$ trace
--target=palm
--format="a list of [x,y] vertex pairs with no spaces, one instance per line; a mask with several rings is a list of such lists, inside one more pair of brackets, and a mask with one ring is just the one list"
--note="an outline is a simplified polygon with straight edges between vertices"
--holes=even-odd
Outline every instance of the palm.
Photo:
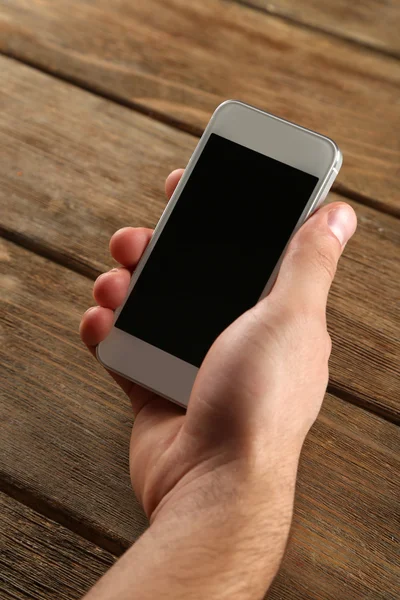
[[[251,332],[255,330],[253,314],[245,313],[220,336],[209,352],[197,376],[187,414],[178,406],[150,391],[113,375],[129,395],[136,416],[131,438],[130,461],[132,485],[146,512],[149,517],[161,501],[179,483],[182,487],[182,480],[194,479],[205,471],[221,463],[218,448],[223,438],[224,454],[222,460],[224,464],[236,458],[236,444],[241,433],[245,434],[247,417],[253,413],[245,409],[248,392],[243,384],[246,380],[244,373],[250,366],[256,382],[251,391],[252,396],[265,396],[265,371],[268,367],[264,348],[260,346]],[[222,439],[221,430],[225,433]],[[258,379],[257,372],[261,375]]]
[[130,452],[130,470],[132,485],[148,516],[152,514],[161,499],[173,486],[177,481],[179,466],[176,453],[171,453],[171,449],[184,422],[185,417],[183,409],[156,394],[135,385],[129,395],[134,407],[139,403],[143,406],[136,417],[131,437]]
[[[257,333],[258,327],[256,315],[251,311],[243,315],[220,336],[209,352],[197,376],[187,415],[183,409],[156,394],[112,373],[113,377],[130,398],[135,416],[130,445],[130,466],[132,485],[149,518],[163,499],[174,489],[173,499],[177,499],[180,490],[206,473],[211,473],[214,468],[228,464],[237,459],[237,443],[240,437],[246,437],[248,419],[253,417],[257,406],[263,406],[256,401],[268,393],[268,383],[265,374],[268,369],[268,355],[275,355],[274,340],[264,336],[265,344],[260,345]],[[110,309],[98,308],[83,319],[82,338],[87,341],[89,328],[99,329],[100,314],[107,322],[102,334],[112,325],[112,313]],[[252,385],[248,388],[246,372],[252,372]],[[221,441],[223,441],[224,451],[220,452]],[[249,404],[253,403],[253,410],[249,411]],[[260,412],[258,417],[262,422],[263,416]]]
[[[186,484],[222,465],[230,464],[244,455],[243,448],[257,445],[267,450],[266,431],[273,429],[277,435],[276,442],[280,446],[285,435],[285,414],[291,414],[291,428],[298,422],[297,438],[302,440],[318,412],[327,382],[327,352],[324,352],[325,336],[318,342],[319,330],[306,322],[300,330],[298,319],[290,320],[283,326],[274,313],[274,301],[267,300],[245,313],[221,334],[208,353],[196,378],[187,413],[179,407],[149,391],[133,384],[129,394],[137,416],[132,433],[130,455],[132,484],[148,515],[152,515],[161,500],[169,494],[173,499]],[[283,347],[295,326],[296,337],[300,340],[296,345],[297,352],[289,356]],[[308,339],[315,334],[316,346],[308,343]],[[303,395],[307,401],[299,405],[296,399]],[[270,433],[270,450],[275,443]],[[291,378],[281,375],[284,371],[290,373]],[[279,433],[276,427],[277,422],[281,423]],[[319,345],[322,352],[314,352]],[[255,421],[258,425],[255,431],[253,426]],[[300,367],[298,359],[301,355],[302,359]]]

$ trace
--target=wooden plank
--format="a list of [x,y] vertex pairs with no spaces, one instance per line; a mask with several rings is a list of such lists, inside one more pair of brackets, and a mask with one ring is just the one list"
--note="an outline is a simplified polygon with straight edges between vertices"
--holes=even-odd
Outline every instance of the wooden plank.
[[[3,84],[0,95],[0,201],[3,206],[0,223],[7,234],[93,277],[111,265],[108,249],[109,236],[119,227],[127,225],[154,226],[165,205],[163,181],[169,171],[178,166],[184,166],[197,142],[195,138],[6,59],[0,59],[3,75]],[[331,382],[335,389],[344,389],[351,399],[395,419],[399,419],[397,359],[400,343],[395,333],[399,318],[398,295],[400,268],[397,255],[400,238],[400,222],[394,218],[353,202],[359,217],[359,231],[349,245],[341,262],[329,303],[329,323],[334,342],[331,373]]]
[[[400,568],[398,558],[400,547],[400,495],[398,485],[399,438],[400,429],[347,404],[327,395],[320,417],[307,438],[300,463],[295,514],[288,551],[282,569],[272,587],[271,598],[278,600],[316,600],[340,598],[359,598],[365,600],[397,600],[400,581]],[[385,473],[381,480],[382,466]]]
[[358,2],[350,3],[346,0],[325,0],[322,4],[321,0],[304,0],[300,3],[295,0],[247,0],[235,0],[247,5],[262,9],[269,14],[281,16],[294,22],[304,24],[332,34],[342,38],[354,41],[394,56],[400,56],[400,38],[399,34],[400,12],[400,5],[398,0],[363,0]]
[[74,530],[84,530],[88,537],[104,544],[112,551],[120,551],[145,530],[148,522],[131,489],[128,468],[129,437],[132,423],[130,402],[82,346],[78,333],[80,316],[91,299],[91,282],[86,278],[9,243],[3,242],[1,246],[0,319],[0,385],[2,434],[0,444],[2,460],[0,475],[7,490],[17,488],[20,500],[39,498],[39,504],[49,504],[50,514]]
[[0,519],[2,535],[0,541],[0,558],[2,585],[2,598],[11,598],[21,600],[35,599],[46,600],[75,600],[87,591],[114,562],[114,557],[109,553],[43,516],[2,493],[0,493]]
[[400,69],[397,61],[323,34],[295,26],[282,20],[225,0],[150,0],[143,2],[96,0],[69,0],[32,2],[28,0],[0,1],[0,51],[63,77],[191,131],[200,132],[218,103],[229,97],[235,97],[333,137],[344,151],[345,163],[337,188],[359,196],[390,212],[399,214],[399,140],[397,123],[400,119],[398,100]]
[[[80,314],[89,301],[91,282],[86,278],[8,242],[1,241],[1,316],[3,324],[0,363],[4,377],[0,377],[2,433],[0,444],[2,475],[10,490],[17,490],[20,498],[26,492],[29,499],[40,498],[43,506],[56,507],[59,515],[66,514],[81,526],[89,523],[104,547],[118,541],[121,551],[142,531],[144,522],[129,488],[127,458],[131,419],[129,404],[79,343],[77,329]],[[290,549],[281,574],[277,580],[272,598],[330,599],[334,597],[386,599],[393,598],[397,566],[399,503],[398,487],[400,428],[331,395],[327,395],[322,413],[306,444],[301,461],[296,512]]]

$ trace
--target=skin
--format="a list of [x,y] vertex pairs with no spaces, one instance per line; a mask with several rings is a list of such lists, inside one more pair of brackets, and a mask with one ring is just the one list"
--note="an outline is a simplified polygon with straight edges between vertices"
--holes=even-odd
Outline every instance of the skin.
[[[276,574],[284,552],[291,522],[298,461],[304,440],[320,409],[328,381],[328,365],[331,343],[326,326],[326,302],[338,261],[345,245],[356,229],[356,217],[352,208],[343,203],[333,203],[317,211],[294,237],[286,254],[276,283],[270,295],[236,320],[213,344],[198,373],[187,412],[155,394],[119,376],[111,374],[131,400],[135,417],[130,446],[130,471],[133,488],[150,521],[149,529],[86,596],[87,600],[171,598],[227,598],[240,600],[262,598]],[[111,255],[122,266],[100,276],[94,284],[94,297],[98,306],[90,308],[83,316],[80,329],[82,340],[94,355],[96,345],[106,337],[112,326],[113,312],[122,302],[127,292],[130,277],[152,234],[151,230],[126,227],[114,234],[110,242]],[[184,171],[176,170],[166,180],[166,194],[170,197]]]

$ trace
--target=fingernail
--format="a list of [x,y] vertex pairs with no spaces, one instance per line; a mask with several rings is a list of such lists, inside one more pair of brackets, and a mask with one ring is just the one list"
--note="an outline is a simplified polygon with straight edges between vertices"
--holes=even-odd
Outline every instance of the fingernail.
[[342,247],[344,247],[347,242],[351,237],[353,235],[356,228],[356,221],[354,217],[354,213],[348,206],[340,206],[331,210],[328,215],[328,225],[333,234],[337,237]]
[[93,306],[89,308],[85,311],[84,315],[87,315],[88,314],[97,308],[98,307]]

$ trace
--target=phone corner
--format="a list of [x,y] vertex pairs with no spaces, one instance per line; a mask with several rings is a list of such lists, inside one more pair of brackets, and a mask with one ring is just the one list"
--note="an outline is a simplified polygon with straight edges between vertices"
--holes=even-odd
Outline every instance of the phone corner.
[[337,174],[338,174],[342,166],[343,162],[343,154],[338,146],[336,145],[337,152],[336,156],[336,160],[335,164],[333,168],[335,169]]
[[219,113],[224,111],[229,108],[233,106],[241,105],[242,104],[240,101],[233,99],[227,99],[218,105],[215,109],[213,113],[212,118],[216,117]]
[[327,136],[323,136],[326,142],[329,146],[332,152],[332,168],[338,173],[342,165],[343,161],[343,155],[339,147],[335,141],[331,138]]

